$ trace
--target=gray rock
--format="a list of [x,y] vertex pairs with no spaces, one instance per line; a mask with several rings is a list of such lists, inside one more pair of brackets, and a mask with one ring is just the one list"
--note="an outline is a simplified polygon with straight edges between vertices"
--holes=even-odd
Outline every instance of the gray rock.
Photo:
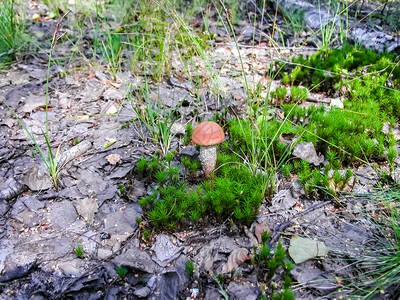
[[298,199],[300,196],[304,196],[305,194],[304,188],[302,183],[301,183],[298,179],[291,182],[290,183],[289,189],[291,190],[292,194],[293,197]]
[[217,300],[224,299],[221,294],[221,293],[218,289],[214,288],[208,288],[205,293],[205,300]]
[[366,167],[359,167],[354,173],[357,179],[355,184],[353,190],[354,193],[359,194],[369,193],[374,189],[374,185],[378,182],[379,178],[379,177],[375,170],[370,166]]
[[173,123],[170,130],[171,130],[171,135],[184,135],[186,131],[186,129],[184,125],[180,123],[174,122],[176,123]]
[[14,178],[11,177],[4,181],[1,177],[0,182],[0,200],[9,200],[17,196],[24,191],[24,187],[21,183],[14,179]]
[[[14,248],[12,252],[7,255],[4,262],[4,267],[2,276],[0,276],[0,282],[5,282],[13,279],[22,277],[29,272],[29,271],[33,266],[36,263],[37,255],[33,253],[30,253],[26,248],[21,251]],[[8,252],[10,248],[10,244],[3,244],[6,248],[4,250]]]
[[218,242],[219,247],[218,251],[221,253],[228,254],[235,250],[235,249],[239,248],[238,244],[231,238],[226,236],[223,236],[216,241],[215,240],[216,245]]
[[260,39],[260,34],[258,29],[253,26],[248,25],[248,26],[243,27],[243,28],[238,39],[240,40],[238,41],[243,41],[245,42],[254,40],[257,41]]
[[258,287],[250,285],[251,284],[239,284],[233,281],[231,282],[230,282],[226,290],[229,296],[229,299],[236,300],[257,300],[260,293],[260,289]]
[[24,105],[18,110],[25,113],[29,113],[36,109],[40,107],[44,107],[46,104],[46,98],[44,95],[40,95],[30,94],[29,96],[24,99]]
[[146,195],[146,189],[144,185],[143,181],[141,181],[134,179],[132,182],[131,188],[129,190],[127,194],[128,199],[132,201],[136,202],[142,197]]
[[133,293],[134,295],[140,298],[144,298],[148,296],[149,295],[151,291],[149,287],[146,286],[137,290]]
[[75,208],[70,201],[64,200],[64,201],[52,203],[47,206],[50,211],[48,217],[55,230],[61,230],[71,224],[77,219],[78,215]]
[[117,266],[124,266],[128,267],[148,273],[154,273],[160,269],[160,268],[151,258],[148,253],[137,248],[131,248],[124,253],[117,256],[111,261]]
[[124,94],[119,91],[112,88],[108,88],[108,89],[104,91],[103,95],[102,95],[105,100],[122,100],[124,98]]
[[220,260],[218,253],[219,245],[220,247],[219,242],[216,246],[215,240],[201,247],[199,252],[194,258],[195,262],[199,269],[199,271],[203,271],[209,272],[212,270],[214,262],[218,260]]
[[370,237],[370,235],[366,229],[360,224],[354,224],[346,222],[342,222],[341,225],[342,225],[342,229],[346,237],[345,239],[346,241],[350,240],[357,244],[358,245],[363,245],[367,242]]
[[196,157],[199,155],[199,151],[197,151],[195,146],[187,146],[183,148],[180,154],[183,155],[185,155],[191,157],[191,158]]
[[61,198],[77,199],[81,199],[85,197],[82,193],[81,194],[76,186],[71,186],[73,187],[66,188],[61,190],[58,195]]
[[287,210],[291,208],[296,204],[297,200],[292,195],[291,191],[289,190],[281,190],[271,199],[272,207],[270,207],[270,211],[273,212],[281,210]]
[[122,167],[118,167],[118,169],[116,171],[109,175],[109,178],[112,179],[117,179],[125,177],[128,173],[132,170],[133,166],[126,166]]
[[309,287],[317,289],[320,294],[324,295],[328,294],[334,291],[339,287],[332,282],[336,282],[334,274],[327,274],[315,266],[315,261],[308,261],[303,263],[299,264],[291,271],[291,275],[292,275],[295,281],[296,281],[304,287]]
[[190,260],[183,254],[182,254],[175,260],[174,265],[174,267],[179,277],[179,291],[181,291],[185,290],[188,286],[190,282],[188,273],[186,271],[186,263]]
[[400,169],[398,166],[392,173],[391,175],[392,179],[396,182],[396,184],[400,185]]
[[38,200],[36,196],[27,196],[20,198],[20,199],[29,210],[32,211],[36,212],[37,211],[40,209],[44,208],[45,206],[44,202]]
[[0,216],[4,216],[5,213],[9,210],[10,206],[9,202],[5,200],[0,200]]
[[313,143],[309,142],[304,142],[306,143],[301,143],[295,146],[293,153],[294,156],[304,160],[310,163],[312,163],[316,166],[318,166],[324,161],[324,157],[322,155],[318,157],[318,156],[314,147]]
[[0,275],[1,273],[5,267],[5,262],[7,255],[13,252],[13,243],[9,240],[4,239],[0,240]]
[[54,184],[50,176],[49,172],[46,168],[43,162],[39,166],[35,165],[28,170],[26,174],[22,177],[21,182],[21,183],[26,185],[27,186],[33,191],[45,190],[51,188]]
[[81,265],[81,261],[78,259],[72,259],[74,260],[67,261],[63,261],[59,262],[58,266],[63,272],[66,276],[73,276],[77,277],[81,275],[84,272],[81,272],[79,267],[77,267]]
[[170,300],[174,300],[177,298],[179,283],[179,278],[178,274],[174,271],[166,271],[161,274],[154,275],[149,281],[148,284],[151,290],[151,293],[148,299]]
[[161,266],[164,267],[173,260],[177,258],[180,254],[183,251],[184,247],[177,247],[169,240],[168,236],[167,236],[163,234],[159,234],[156,239],[156,241],[151,248],[154,252],[153,257],[152,255],[153,260]]
[[87,223],[88,224],[92,224],[94,220],[95,216],[95,214],[98,210],[98,206],[97,202],[95,198],[83,198],[85,199],[75,200],[74,199],[73,203],[78,213]]
[[104,231],[110,234],[128,235],[133,233],[137,226],[135,219],[141,216],[140,210],[141,210],[138,204],[134,204],[132,205],[127,205],[125,209],[109,213],[104,217]]
[[77,185],[79,191],[83,194],[89,196],[94,196],[99,194],[105,190],[107,186],[107,182],[103,180],[101,176],[95,172],[86,169],[81,171],[80,178]]

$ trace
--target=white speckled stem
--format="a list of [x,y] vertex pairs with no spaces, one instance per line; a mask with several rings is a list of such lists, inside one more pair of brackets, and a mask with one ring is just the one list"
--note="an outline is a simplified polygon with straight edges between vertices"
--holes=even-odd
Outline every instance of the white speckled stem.
[[200,149],[199,159],[201,163],[203,170],[207,179],[209,176],[215,169],[217,157],[216,149],[216,145],[211,145],[213,146],[201,146]]

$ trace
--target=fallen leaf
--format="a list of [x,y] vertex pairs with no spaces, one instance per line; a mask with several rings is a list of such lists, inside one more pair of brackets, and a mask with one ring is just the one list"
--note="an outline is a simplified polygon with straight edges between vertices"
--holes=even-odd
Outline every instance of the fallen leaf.
[[122,157],[118,154],[111,154],[106,156],[106,160],[112,165],[115,165],[120,162],[121,158]]
[[255,227],[254,228],[254,233],[259,243],[261,244],[262,240],[262,238],[261,237],[263,232],[268,231],[266,232],[271,232],[271,230],[267,223],[267,221],[263,221],[262,223],[256,223]]
[[112,105],[107,109],[106,114],[116,114],[118,111],[117,107],[113,104],[114,105]]
[[35,12],[32,16],[32,20],[35,21],[40,21],[41,19],[41,18],[40,14],[36,13]]
[[245,248],[239,248],[234,250],[233,250],[231,254],[229,255],[228,260],[224,265],[222,268],[222,273],[226,273],[231,272],[233,268],[235,268],[241,264],[245,261],[249,259],[249,251]]
[[116,139],[110,138],[106,138],[107,142],[108,141],[104,146],[104,148],[108,148],[114,144],[115,142],[116,144]]
[[296,264],[301,263],[309,259],[314,258],[319,256],[323,256],[327,255],[330,249],[321,242],[316,241],[311,239],[303,238],[297,236],[293,236],[291,240],[289,250],[288,248],[289,254]]

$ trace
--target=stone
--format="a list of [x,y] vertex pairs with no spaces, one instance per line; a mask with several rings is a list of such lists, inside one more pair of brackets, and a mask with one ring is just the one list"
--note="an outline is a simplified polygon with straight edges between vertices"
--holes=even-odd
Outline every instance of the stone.
[[122,210],[113,212],[107,214],[103,220],[104,224],[104,231],[112,235],[115,234],[128,235],[133,233],[137,226],[136,222],[136,218],[141,216],[137,209],[136,209],[131,206],[126,206],[126,208]]
[[150,294],[148,299],[163,300],[173,300],[177,299],[179,283],[179,278],[178,274],[174,271],[164,271],[163,273],[152,276],[148,282],[148,286],[149,286],[151,290],[151,294]]
[[260,289],[258,287],[250,285],[251,284],[239,284],[233,281],[231,282],[230,282],[226,290],[228,295],[229,295],[229,299],[236,300],[257,300],[260,293]]
[[137,290],[136,289],[134,293],[133,293],[134,295],[140,298],[144,298],[148,296],[149,295],[151,291],[149,287],[146,286],[144,287]]
[[297,200],[292,195],[291,191],[289,190],[281,190],[273,197],[271,201],[272,207],[270,207],[270,211],[273,212],[281,210],[288,210],[294,206],[296,204]]
[[51,203],[47,207],[49,210],[48,217],[52,225],[55,230],[61,230],[65,228],[71,224],[77,219],[78,215],[75,208],[70,201],[64,200],[65,201]]
[[324,161],[324,157],[322,155],[320,156],[317,155],[314,145],[310,142],[305,142],[296,145],[293,151],[293,155],[310,163],[312,163],[316,166],[318,166]]
[[105,180],[103,180],[101,176],[95,172],[93,172],[89,170],[82,170],[80,175],[80,179],[78,182],[77,186],[79,191],[84,195],[91,196],[95,196],[99,194],[105,190],[107,186],[107,184]]
[[140,198],[146,195],[146,189],[143,181],[141,181],[134,179],[132,182],[131,187],[128,192],[127,195],[128,199],[131,201],[137,202]]
[[98,206],[97,202],[95,198],[83,198],[85,199],[74,200],[73,203],[78,213],[89,225],[93,224],[95,216],[95,214],[98,210]]
[[154,252],[153,257],[152,255],[153,260],[157,263],[162,267],[164,267],[170,262],[179,256],[181,251],[183,251],[184,247],[177,247],[169,240],[168,236],[167,236],[163,234],[159,234],[156,239],[156,241],[151,248]]
[[78,277],[79,276],[83,274],[77,266],[80,265],[80,264],[78,259],[74,259],[70,261],[65,261],[59,262],[58,266],[63,272],[66,276]]
[[197,151],[195,146],[184,146],[180,154],[183,155],[189,156],[189,157],[193,158],[198,156],[199,155],[199,151]]
[[159,270],[160,268],[151,258],[148,253],[144,251],[134,247],[126,251],[126,252],[115,257],[112,261],[117,267],[121,266],[125,266],[137,270],[148,273],[153,273]]
[[105,100],[122,100],[124,98],[124,94],[119,91],[114,89],[115,88],[108,88],[108,89],[104,91],[103,95],[102,95]]
[[7,255],[13,252],[13,245],[12,241],[5,239],[1,239],[0,242],[0,275],[5,267],[5,262]]
[[113,254],[113,252],[109,249],[103,248],[99,248],[97,251],[97,258],[101,260],[107,259],[109,256]]

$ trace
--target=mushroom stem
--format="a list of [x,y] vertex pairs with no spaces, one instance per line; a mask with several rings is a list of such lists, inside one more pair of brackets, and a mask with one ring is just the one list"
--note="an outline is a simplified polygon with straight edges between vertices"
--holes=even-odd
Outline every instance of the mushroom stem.
[[200,146],[200,150],[199,159],[201,163],[206,178],[209,178],[210,174],[215,170],[216,162],[217,160],[216,145],[213,145],[209,146]]

